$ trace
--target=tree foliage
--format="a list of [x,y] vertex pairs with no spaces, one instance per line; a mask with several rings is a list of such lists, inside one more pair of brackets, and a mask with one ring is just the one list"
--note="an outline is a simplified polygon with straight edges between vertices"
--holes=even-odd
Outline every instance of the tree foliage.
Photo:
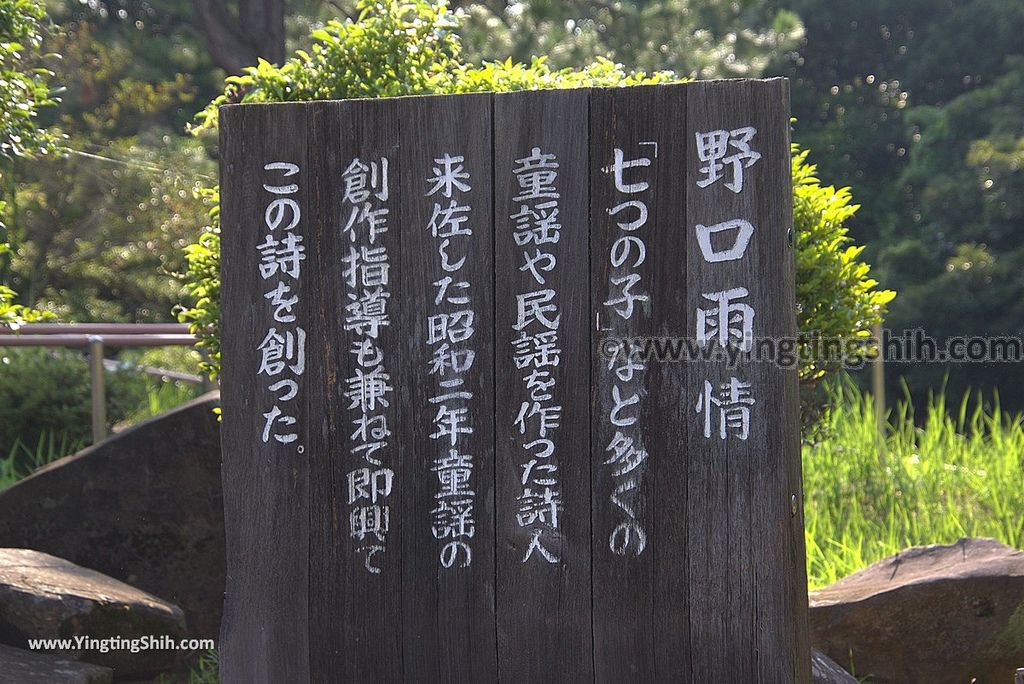
[[[1019,335],[1024,326],[1024,248],[1019,237],[1024,218],[1024,15],[1024,3],[999,0],[869,0],[842,4],[826,0],[782,0],[778,4],[801,14],[808,30],[799,58],[773,68],[791,77],[797,141],[817,151],[823,175],[854,187],[859,197],[871,198],[849,222],[852,236],[867,246],[865,256],[878,265],[879,279],[900,292],[886,321],[893,331],[922,329],[934,337]],[[1000,388],[1002,404],[1013,411],[1024,407],[1024,368],[1017,364],[928,364],[893,364],[891,385],[905,379],[919,401],[948,378],[947,388],[955,394],[973,388]]]
[[670,70],[679,75],[697,78],[757,77],[772,59],[793,49],[804,32],[800,20],[791,11],[770,9],[764,0],[618,0],[614,2],[532,0],[510,3],[500,0],[480,2],[457,2],[453,5],[466,13],[462,34],[466,60],[475,61],[511,56],[513,60],[528,61],[535,55],[547,55],[552,66],[563,67],[585,64],[599,57],[619,61],[647,71]]
[[[55,103],[48,82],[51,72],[38,64],[30,53],[39,49],[44,33],[45,8],[40,0],[0,0],[0,180],[6,184],[6,168],[14,159],[36,154],[53,153],[56,141],[55,136],[42,129],[38,122],[40,110]],[[7,229],[2,219],[6,203],[0,194],[0,325],[15,325],[39,318],[41,314],[15,302],[16,293],[2,282],[7,273],[12,249],[6,239]]]
[[[583,69],[552,69],[544,59],[534,59],[527,65],[509,60],[472,65],[462,62],[458,15],[428,2],[371,4],[363,2],[358,21],[332,22],[312,34],[312,49],[298,52],[280,67],[262,61],[241,76],[229,78],[226,91],[199,116],[199,130],[216,126],[217,105],[229,102],[271,102],[380,97],[436,93],[527,90],[592,86],[611,86],[661,82],[672,78],[671,73],[632,73],[602,56]],[[814,167],[806,165],[806,152],[794,156],[795,210],[798,239],[797,278],[801,285],[801,330],[825,336],[864,338],[881,316],[894,293],[877,291],[865,264],[859,260],[860,248],[850,246],[844,223],[857,208],[850,206],[850,192],[821,185],[814,176]],[[219,360],[219,230],[216,189],[206,194],[213,204],[212,223],[205,228],[198,242],[188,247],[186,285],[193,302],[179,314],[202,339],[211,361],[208,371],[217,373]],[[818,378],[829,368],[812,363],[802,370],[806,379]]]
[[183,267],[182,248],[191,240],[195,225],[203,220],[204,207],[193,195],[201,178],[208,184],[216,172],[200,142],[180,135],[188,111],[194,112],[200,87],[192,79],[172,69],[163,74],[137,49],[136,24],[123,25],[130,33],[113,40],[116,31],[102,20],[79,18],[70,21],[49,37],[46,45],[64,56],[54,67],[61,82],[68,84],[59,107],[47,116],[50,126],[64,135],[64,153],[15,164],[8,175],[7,209],[2,213],[12,249],[8,281],[25,303],[57,313],[63,320],[165,321],[181,295],[180,282],[171,275]]
[[[49,0],[48,9],[56,26],[44,36],[41,50],[62,54],[62,59],[49,63],[64,90],[59,105],[40,112],[39,123],[64,136],[63,153],[7,164],[1,189],[8,202],[0,217],[7,225],[11,248],[6,259],[0,259],[0,280],[19,292],[15,302],[58,313],[65,320],[155,322],[173,320],[172,308],[183,298],[181,282],[171,275],[184,267],[183,247],[195,239],[195,226],[204,223],[206,208],[194,192],[213,181],[217,168],[210,157],[215,142],[210,135],[194,139],[183,130],[198,108],[221,92],[224,75],[205,45],[206,25],[194,14],[191,0],[167,0],[157,4],[146,0]],[[308,40],[309,26],[330,10],[322,0],[289,0],[286,6],[288,36]],[[239,22],[239,3],[221,3],[233,22]],[[253,36],[251,42],[269,50],[272,42]]]
[[38,120],[40,110],[54,103],[48,80],[51,72],[37,63],[31,53],[40,49],[44,30],[45,10],[40,0],[0,0],[0,156],[8,158],[20,157],[35,153],[47,153],[53,150],[54,138],[39,127]]

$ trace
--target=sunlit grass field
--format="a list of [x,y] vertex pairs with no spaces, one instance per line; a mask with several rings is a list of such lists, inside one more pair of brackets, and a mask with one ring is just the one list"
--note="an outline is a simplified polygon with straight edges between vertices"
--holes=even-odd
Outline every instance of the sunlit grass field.
[[951,407],[940,394],[924,407],[918,407],[917,425],[909,402],[901,402],[890,413],[888,435],[878,438],[872,398],[843,381],[832,390],[836,407],[826,418],[819,436],[803,447],[806,539],[810,588],[821,587],[909,546],[953,542],[964,536],[990,536],[1019,549],[1024,545],[1024,427],[1020,418],[981,408],[978,396],[969,396]]

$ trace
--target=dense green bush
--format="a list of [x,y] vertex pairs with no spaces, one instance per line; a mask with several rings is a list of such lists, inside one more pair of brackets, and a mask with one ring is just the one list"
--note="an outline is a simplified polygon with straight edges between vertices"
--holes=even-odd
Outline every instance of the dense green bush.
[[[864,247],[852,245],[846,222],[861,208],[853,203],[850,189],[822,185],[816,174],[816,166],[807,162],[809,152],[794,145],[792,163],[796,265],[797,328],[805,337],[805,345],[809,347],[813,337],[849,340],[862,357],[872,350],[869,341],[872,326],[881,321],[888,304],[896,296],[894,291],[875,289],[878,283],[870,277],[870,266],[859,259]],[[802,358],[801,377],[805,384],[813,384],[828,373],[840,369],[839,361],[826,359],[807,350]]]
[[[629,73],[621,66],[603,58],[580,70],[551,70],[541,57],[526,65],[505,61],[473,66],[459,60],[458,17],[441,5],[422,2],[362,2],[358,21],[333,22],[312,34],[313,45],[309,52],[299,51],[281,67],[262,62],[242,76],[229,78],[225,92],[199,115],[198,131],[216,127],[217,107],[222,104],[384,97],[433,93],[494,92],[593,86],[616,86],[670,81],[672,74]],[[814,176],[814,167],[806,164],[806,153],[795,153],[793,160],[800,314],[799,327],[806,334],[844,338],[867,338],[872,325],[879,321],[894,293],[874,291],[876,283],[868,277],[869,266],[859,261],[860,248],[850,246],[844,223],[855,210],[848,190],[822,186]],[[196,243],[187,248],[188,269],[184,279],[193,302],[179,312],[181,320],[190,324],[209,354],[208,371],[216,375],[219,369],[219,249],[218,194],[214,187],[205,193],[212,207],[211,220]],[[811,383],[831,369],[812,360],[804,363],[802,377]]]
[[[41,440],[51,435],[70,444],[91,442],[91,407],[88,363],[85,354],[61,350],[55,351],[27,348],[0,349],[0,458],[6,457],[17,447],[33,451]],[[136,372],[105,372],[108,428],[133,416],[147,400],[149,380]]]

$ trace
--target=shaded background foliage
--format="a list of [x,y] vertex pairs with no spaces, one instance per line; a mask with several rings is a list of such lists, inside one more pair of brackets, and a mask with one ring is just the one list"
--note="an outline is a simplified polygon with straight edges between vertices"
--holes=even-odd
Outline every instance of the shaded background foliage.
[[[19,348],[3,350],[0,354],[0,447],[4,458],[15,450],[19,467],[27,465],[27,456],[34,452],[41,441],[52,438],[64,441],[70,450],[89,441],[91,428],[89,368],[87,358],[78,352]],[[105,377],[107,386],[109,427],[126,418],[136,409],[146,396],[146,381],[130,373],[106,372]]]
[[618,61],[632,68],[651,72],[670,70],[681,76],[696,78],[758,77],[772,59],[796,47],[804,32],[800,19],[790,10],[770,8],[763,0],[702,1],[664,0],[641,2],[539,1],[527,2],[453,2],[452,7],[464,10],[467,17],[463,33],[466,59],[471,62],[511,58],[526,63],[535,55],[545,55],[554,67],[575,67],[601,57]]
[[[852,4],[816,0],[775,0],[771,5],[797,13],[805,24],[805,38],[797,53],[775,62],[768,70],[793,78],[793,112],[797,119],[795,139],[815,150],[822,174],[840,184],[851,185],[864,206],[850,222],[852,237],[866,246],[865,257],[878,268],[878,279],[901,294],[893,303],[886,322],[891,330],[921,329],[939,338],[951,335],[1021,335],[1024,324],[1024,82],[1024,3],[995,0],[866,0]],[[1024,367],[1020,364],[892,364],[889,392],[899,394],[898,383],[904,378],[918,402],[948,374],[950,396],[959,396],[969,387],[999,391],[1005,409],[1024,410]]]

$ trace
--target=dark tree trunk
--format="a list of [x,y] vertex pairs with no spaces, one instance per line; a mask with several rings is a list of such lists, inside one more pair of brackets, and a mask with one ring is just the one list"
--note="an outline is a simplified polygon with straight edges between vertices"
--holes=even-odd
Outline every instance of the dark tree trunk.
[[240,74],[245,67],[256,64],[259,58],[278,64],[283,62],[285,50],[284,25],[284,0],[238,0],[237,14],[232,12],[225,0],[192,0],[198,27],[202,33],[213,61],[230,74]]

